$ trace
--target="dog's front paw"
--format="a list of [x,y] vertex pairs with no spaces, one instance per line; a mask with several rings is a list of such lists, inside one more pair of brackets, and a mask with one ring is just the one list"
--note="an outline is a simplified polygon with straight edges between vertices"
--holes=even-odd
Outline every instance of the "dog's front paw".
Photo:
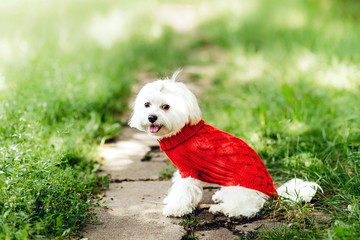
[[163,215],[167,216],[168,217],[180,217],[190,213],[194,210],[190,207],[168,205],[164,207],[163,211]]
[[212,201],[214,201],[216,203],[222,203],[223,201],[223,199],[221,195],[221,191],[217,191],[212,197]]
[[226,214],[224,213],[224,209],[222,205],[223,204],[214,204],[209,208],[209,212],[213,214],[220,213]]

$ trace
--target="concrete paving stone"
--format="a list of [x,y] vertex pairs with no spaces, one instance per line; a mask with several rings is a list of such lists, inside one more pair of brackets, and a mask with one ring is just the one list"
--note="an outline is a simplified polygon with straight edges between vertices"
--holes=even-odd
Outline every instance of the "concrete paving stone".
[[268,231],[285,226],[285,224],[281,222],[277,221],[273,219],[262,219],[253,222],[240,225],[236,226],[235,229],[235,230],[243,232],[252,232],[262,230],[268,230]]
[[167,165],[164,163],[152,163],[148,162],[142,163],[135,161],[130,160],[124,161],[119,160],[116,164],[107,165],[101,168],[104,171],[99,172],[99,175],[106,175],[110,174],[113,179],[117,179],[121,180],[125,179],[138,180],[147,179],[158,180],[160,171]]
[[199,240],[232,240],[238,238],[238,236],[234,235],[231,231],[225,228],[218,228],[220,229],[211,230],[199,231],[195,233],[195,236],[197,236]]
[[95,212],[102,223],[101,225],[89,224],[84,231],[85,237],[90,240],[115,239],[130,239],[134,240],[141,239],[181,239],[184,234],[183,227],[178,224],[181,220],[176,218],[168,218],[162,215],[162,210],[163,206],[162,201],[168,190],[171,184],[169,181],[156,182],[134,182],[112,183],[106,193],[103,199],[106,203],[108,209],[96,208]]
[[218,189],[214,189],[210,188],[212,189],[204,189],[203,192],[203,197],[201,201],[200,200],[200,204],[214,204],[213,200],[212,202],[212,197],[215,192],[219,190]]
[[141,179],[150,179],[155,180],[159,178],[159,173],[166,165],[166,161],[156,161],[142,162],[141,160],[151,148],[150,146],[159,146],[156,140],[146,134],[135,129],[128,128],[124,128],[123,133],[117,142],[106,145],[99,156],[104,158],[104,164],[101,169],[102,171],[98,175],[111,175],[113,179],[130,179],[134,180]]
[[140,130],[128,127],[124,127],[122,133],[118,138],[117,143],[121,142],[122,141],[135,140],[147,146],[159,145],[156,139],[148,135],[147,133],[139,131]]

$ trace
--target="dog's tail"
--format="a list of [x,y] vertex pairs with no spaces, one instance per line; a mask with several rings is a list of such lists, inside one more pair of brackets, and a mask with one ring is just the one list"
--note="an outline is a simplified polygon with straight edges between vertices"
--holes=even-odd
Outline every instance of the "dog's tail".
[[277,189],[279,196],[287,200],[291,200],[297,202],[305,201],[306,202],[310,202],[313,197],[316,193],[318,189],[323,193],[323,189],[317,183],[313,182],[307,182],[303,180],[295,178],[287,182],[278,188]]

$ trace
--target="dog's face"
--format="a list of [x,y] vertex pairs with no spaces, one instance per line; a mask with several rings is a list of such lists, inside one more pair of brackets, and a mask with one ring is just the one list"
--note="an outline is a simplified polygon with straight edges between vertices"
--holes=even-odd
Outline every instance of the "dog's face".
[[176,134],[183,127],[188,123],[192,125],[197,124],[201,119],[201,113],[195,96],[184,84],[173,80],[159,80],[147,84],[141,89],[136,98],[132,117],[129,123],[130,127],[136,128],[149,134],[159,139]]

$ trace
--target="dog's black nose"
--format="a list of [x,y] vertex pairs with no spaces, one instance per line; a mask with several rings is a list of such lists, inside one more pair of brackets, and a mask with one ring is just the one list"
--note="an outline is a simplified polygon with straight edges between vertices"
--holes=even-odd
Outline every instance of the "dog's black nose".
[[155,115],[149,115],[148,118],[149,122],[153,123],[159,118]]

